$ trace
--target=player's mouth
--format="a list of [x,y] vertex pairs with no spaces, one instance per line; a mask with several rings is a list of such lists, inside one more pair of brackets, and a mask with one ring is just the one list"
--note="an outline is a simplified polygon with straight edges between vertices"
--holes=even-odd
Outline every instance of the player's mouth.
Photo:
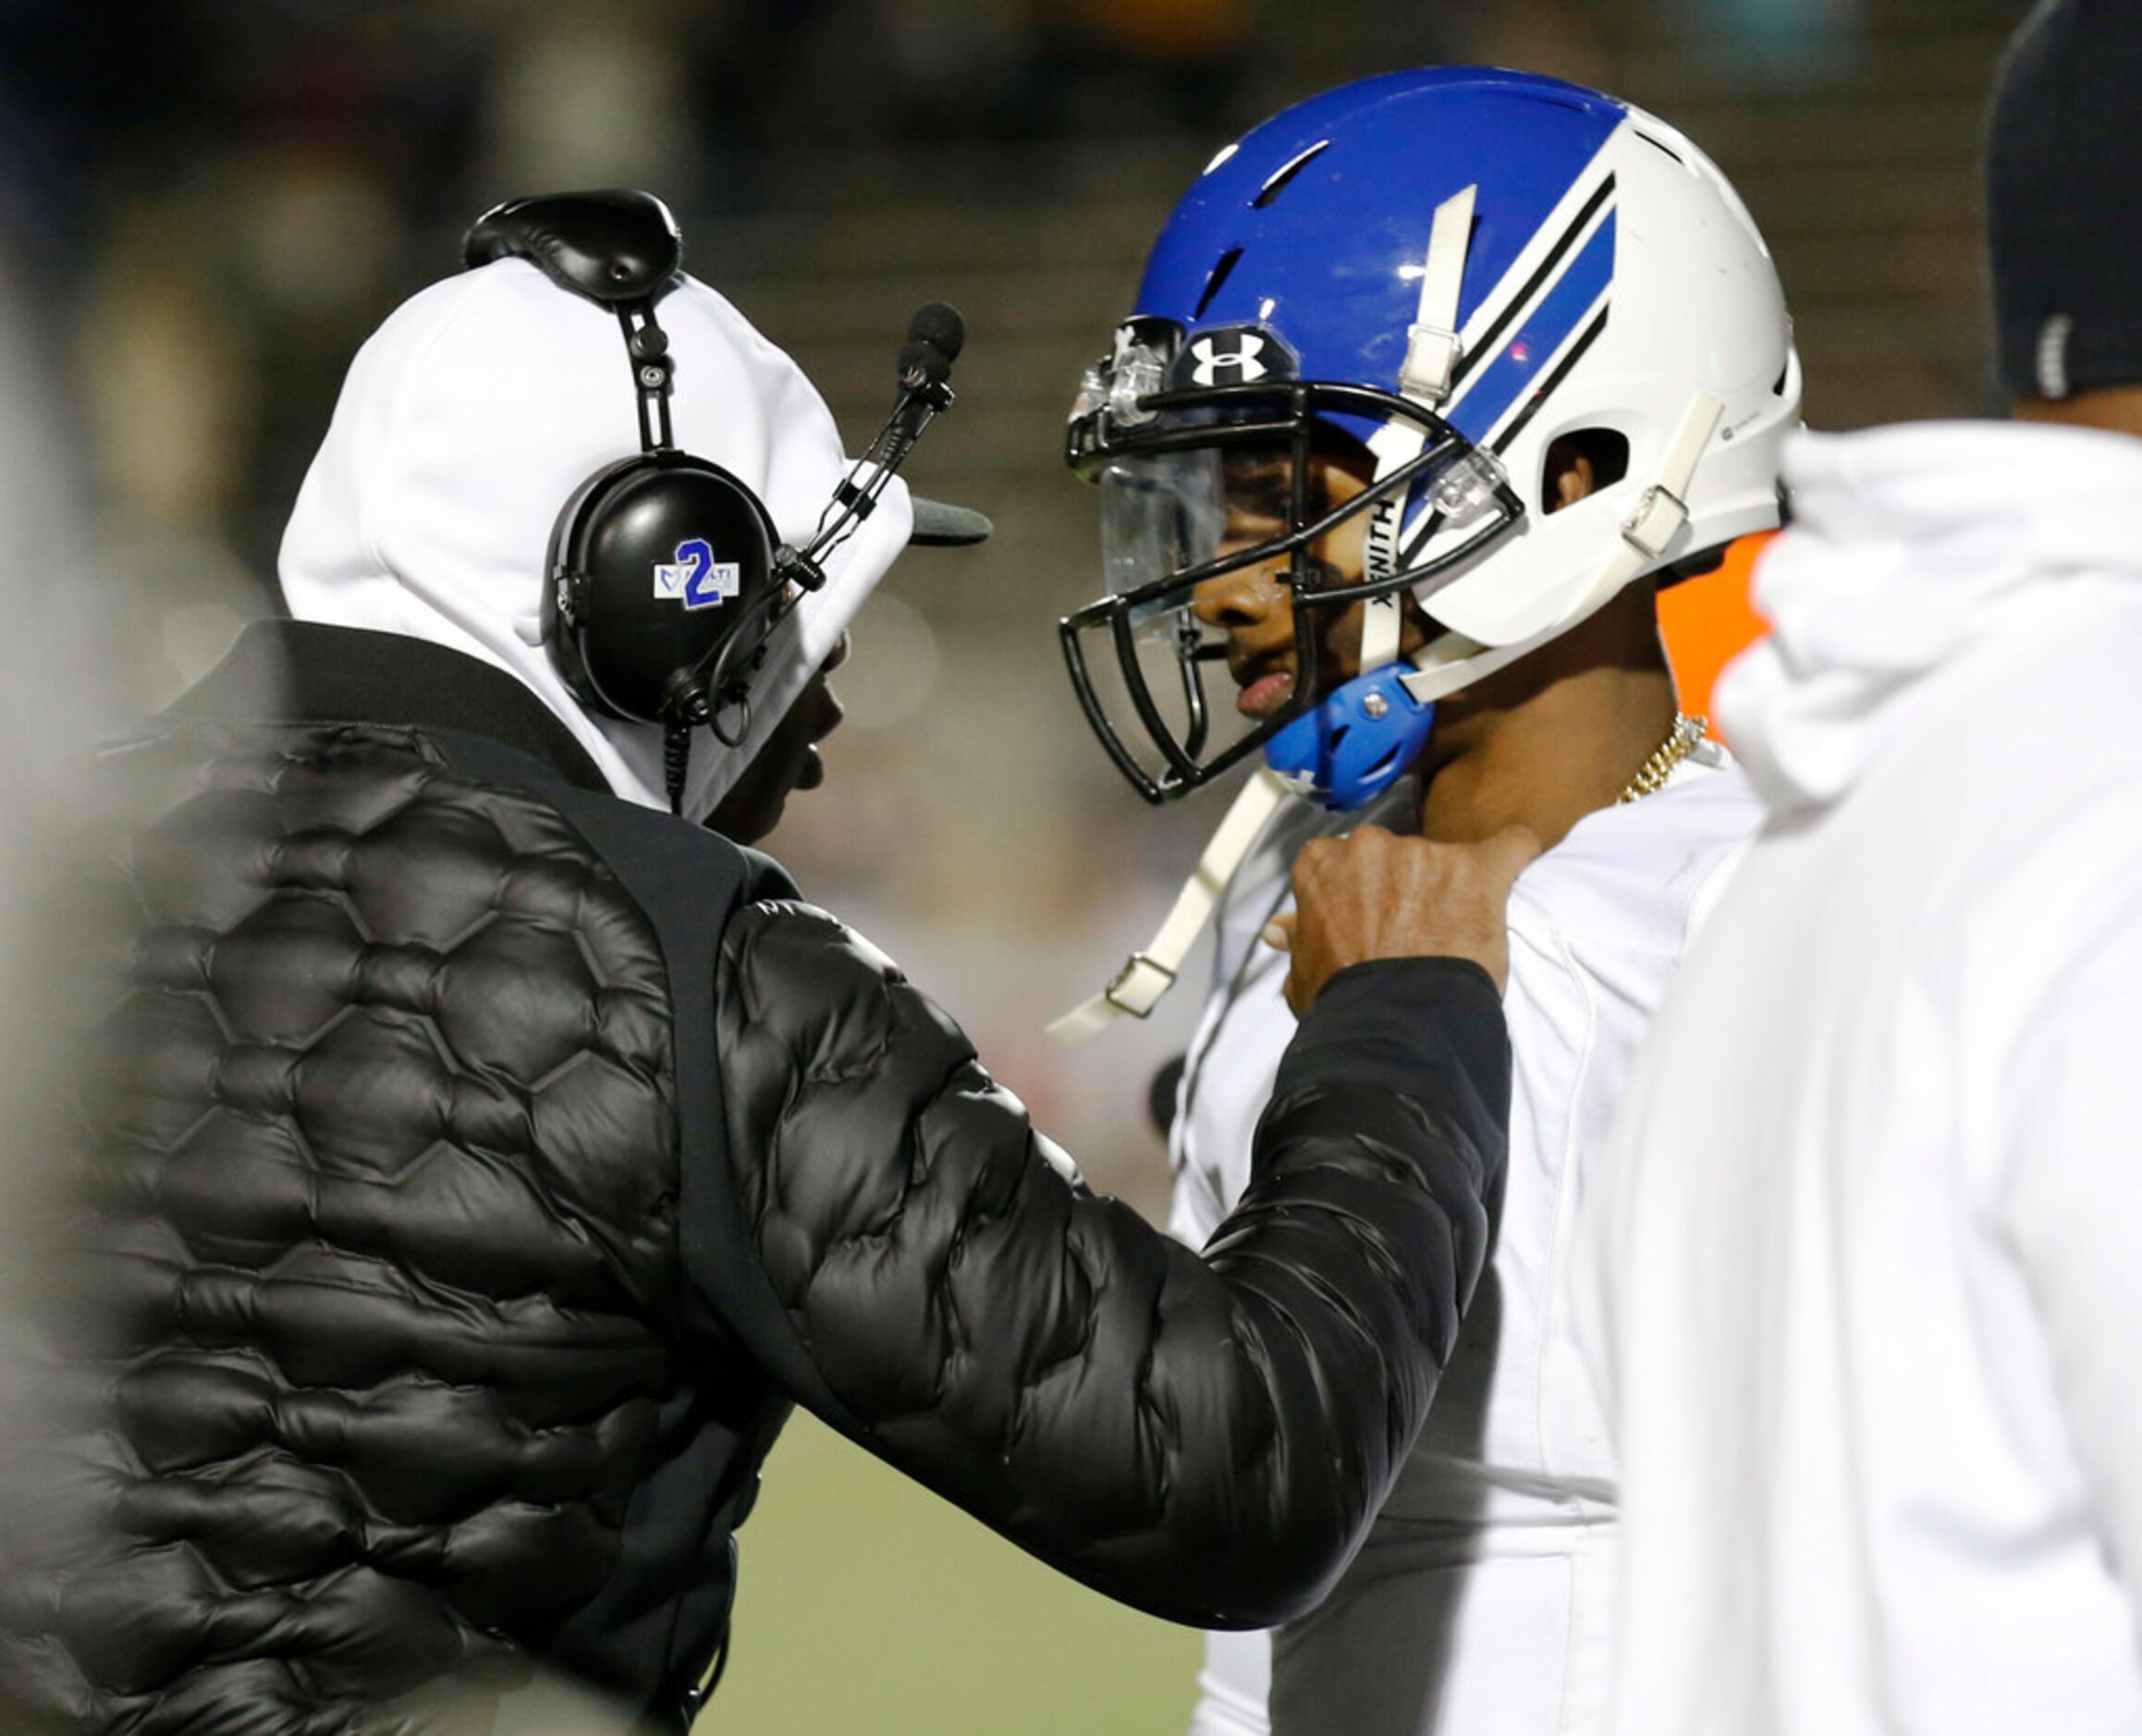
[[1288,703],[1293,693],[1294,677],[1291,669],[1284,666],[1275,667],[1252,665],[1233,671],[1241,688],[1237,700],[1238,711],[1246,717],[1260,720],[1272,716]]

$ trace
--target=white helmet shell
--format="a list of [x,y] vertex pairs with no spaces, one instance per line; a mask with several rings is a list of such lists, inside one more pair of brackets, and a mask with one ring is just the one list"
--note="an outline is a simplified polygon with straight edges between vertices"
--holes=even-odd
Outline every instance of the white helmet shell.
[[[1529,509],[1523,523],[1457,577],[1434,587],[1421,600],[1435,619],[1478,648],[1529,649],[1581,620],[1633,580],[1778,523],[1781,443],[1799,421],[1800,373],[1781,287],[1768,249],[1739,197],[1712,162],[1673,128],[1633,108],[1536,238],[1468,321],[1458,349],[1469,357],[1537,275],[1541,256],[1590,202],[1597,206],[1564,251],[1575,265],[1601,230],[1611,229],[1611,275],[1558,356],[1541,362],[1551,386],[1539,400],[1521,399],[1481,434]],[[1546,460],[1558,439],[1596,430],[1620,436],[1627,445],[1626,473],[1557,511]],[[1634,540],[1652,489],[1665,488],[1686,512],[1655,547]],[[1459,646],[1443,645],[1432,686],[1447,693],[1485,670],[1487,661]],[[1463,422],[1466,390],[1462,385],[1441,411]],[[1692,467],[1674,446],[1699,440]],[[1491,380],[1492,368],[1477,366],[1466,385]],[[1551,280],[1532,289],[1535,303],[1552,292]]]

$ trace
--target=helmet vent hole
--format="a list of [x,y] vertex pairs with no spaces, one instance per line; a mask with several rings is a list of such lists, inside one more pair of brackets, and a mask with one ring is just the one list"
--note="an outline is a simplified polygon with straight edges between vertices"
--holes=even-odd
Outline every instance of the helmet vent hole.
[[1331,729],[1328,740],[1330,748],[1335,751],[1340,747],[1351,731],[1351,724],[1340,724]]
[[1262,209],[1270,205],[1285,189],[1309,164],[1329,147],[1330,141],[1327,138],[1312,145],[1283,165],[1269,177],[1251,202],[1253,208]]
[[1205,286],[1193,317],[1202,319],[1239,262],[1242,250],[1238,247],[1226,251],[1216,263]]
[[[1587,494],[1596,494],[1626,478],[1630,464],[1630,445],[1627,437],[1616,430],[1596,427],[1561,434],[1550,443],[1545,457],[1540,490],[1542,511],[1550,514]],[[1580,464],[1589,471],[1588,485],[1565,497],[1561,489],[1564,476],[1581,474]]]

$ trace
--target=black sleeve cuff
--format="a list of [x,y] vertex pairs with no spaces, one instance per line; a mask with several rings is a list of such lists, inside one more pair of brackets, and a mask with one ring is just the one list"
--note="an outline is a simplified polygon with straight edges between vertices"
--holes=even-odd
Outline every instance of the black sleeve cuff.
[[1453,1065],[1485,1103],[1506,1116],[1510,1092],[1510,1050],[1500,996],[1487,970],[1472,960],[1451,958],[1383,959],[1348,967],[1333,975],[1312,1004],[1279,1066],[1274,1096],[1302,1086],[1342,1083],[1380,1086],[1417,1099],[1425,1084]]

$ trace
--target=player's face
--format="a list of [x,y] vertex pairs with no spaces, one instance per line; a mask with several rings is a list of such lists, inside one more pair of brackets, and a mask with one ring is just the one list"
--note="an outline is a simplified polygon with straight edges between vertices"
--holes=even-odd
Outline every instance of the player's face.
[[[1225,632],[1228,667],[1240,691],[1237,708],[1253,720],[1267,717],[1284,706],[1295,691],[1297,646],[1287,557],[1283,556],[1208,580],[1196,588],[1191,607],[1200,620]],[[1286,455],[1230,454],[1223,465],[1226,514],[1220,554],[1233,553],[1281,536],[1287,530],[1291,466]],[[1318,691],[1325,692],[1358,673],[1364,604],[1357,601],[1320,620]],[[1326,583],[1333,587],[1360,581],[1364,571],[1364,547],[1369,515],[1365,510],[1342,521],[1310,548],[1313,561]],[[1315,520],[1361,495],[1368,483],[1363,466],[1319,456],[1310,460],[1307,516]],[[1401,630],[1401,652],[1416,650],[1426,638],[1410,608]]]
[[811,679],[738,781],[706,818],[705,825],[738,843],[752,843],[767,836],[781,820],[787,798],[794,791],[816,789],[824,780],[825,769],[816,747],[838,727],[846,715],[827,679],[849,656],[850,639],[844,634],[830,655]]

